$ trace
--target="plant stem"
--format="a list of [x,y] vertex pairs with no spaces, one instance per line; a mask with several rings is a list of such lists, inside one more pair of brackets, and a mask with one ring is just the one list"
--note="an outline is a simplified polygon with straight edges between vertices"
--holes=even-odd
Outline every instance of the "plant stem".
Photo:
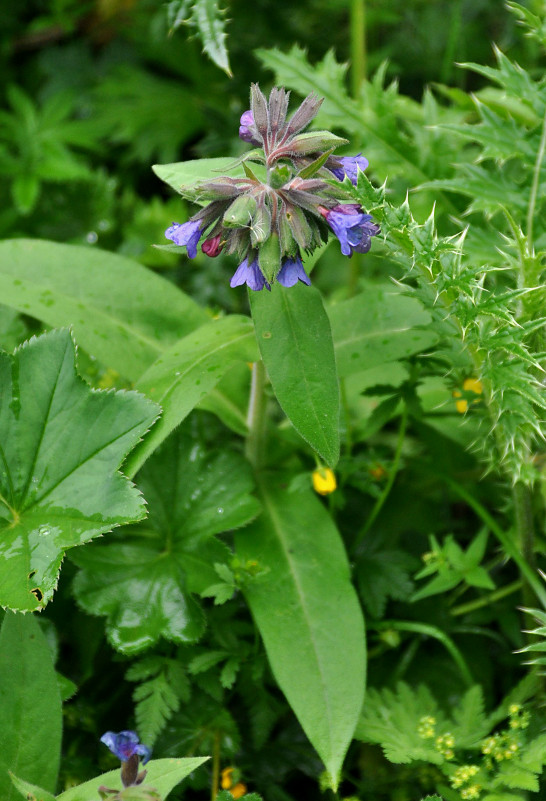
[[546,149],[546,112],[545,114],[542,127],[542,134],[533,173],[533,177],[527,213],[526,227],[527,229],[527,248],[529,253],[532,254],[534,250],[533,235],[533,227],[541,168]]
[[264,456],[267,424],[266,413],[265,382],[266,378],[264,365],[261,360],[252,364],[252,375],[247,417],[248,433],[245,446],[245,454],[257,472],[262,466]]
[[358,98],[362,83],[365,79],[367,70],[366,63],[366,25],[365,0],[350,0],[350,42],[351,64],[351,93],[354,98]]
[[399,468],[401,453],[404,442],[407,425],[407,408],[404,402],[401,418],[396,450],[388,479],[382,493],[377,500],[366,522],[361,530],[358,534],[355,543],[355,547],[358,546],[375,521],[381,510],[391,490]]
[[451,616],[459,616],[489,605],[521,589],[524,585],[522,580],[517,580],[509,584],[474,601],[463,604],[453,607],[450,611]]
[[220,764],[220,734],[217,730],[214,735],[212,770],[211,800],[211,801],[215,801],[219,788]]
[[[513,488],[513,497],[516,529],[520,551],[525,561],[533,571],[534,575],[536,572],[536,567],[534,555],[534,524],[532,504],[532,488],[522,482],[517,482]],[[524,588],[524,606],[531,606],[534,600],[530,592],[530,588],[527,584]]]

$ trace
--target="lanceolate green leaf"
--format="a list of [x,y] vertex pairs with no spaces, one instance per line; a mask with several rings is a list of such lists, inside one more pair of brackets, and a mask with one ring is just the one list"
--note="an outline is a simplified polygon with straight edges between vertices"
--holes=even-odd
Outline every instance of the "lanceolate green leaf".
[[134,387],[161,404],[163,415],[150,434],[129,459],[125,467],[126,475],[133,476],[148,457],[166,437],[215,386],[232,365],[239,361],[249,362],[256,361],[258,357],[253,327],[249,318],[238,315],[232,315],[208,323],[179,341],[162,355],[146,372]]
[[250,301],[258,345],[276,396],[283,410],[296,429],[329,466],[335,466],[339,457],[339,391],[330,324],[319,293],[315,288],[299,284],[288,289],[275,283],[271,292],[250,292]]
[[153,644],[162,637],[178,643],[195,641],[204,631],[204,619],[200,604],[193,596],[219,580],[213,564],[229,561],[230,551],[214,535],[246,524],[258,514],[261,505],[250,494],[253,484],[248,464],[239,455],[225,451],[219,454],[203,448],[183,430],[169,438],[139,473],[139,485],[148,503],[149,517],[141,525],[128,527],[113,542],[97,543],[70,556],[83,569],[75,579],[74,590],[79,604],[89,613],[108,616],[107,635],[114,647],[126,653],[135,653]]
[[348,746],[353,736],[363,702],[365,685],[365,636],[362,612],[350,579],[349,565],[340,536],[324,507],[311,491],[292,493],[279,487],[279,480],[270,479],[261,483],[264,512],[250,527],[236,535],[236,552],[242,560],[255,560],[269,572],[247,585],[245,595],[263,639],[273,673],[308,737],[323,761],[335,784]]
[[[210,758],[209,756],[177,759],[159,759],[150,761],[146,766],[147,772],[145,784],[156,789],[161,796],[165,799],[176,785]],[[57,796],[57,801],[97,801],[99,786],[121,789],[120,769],[111,771],[82,784],[71,788]]]
[[60,694],[49,647],[37,621],[32,615],[24,615],[7,612],[0,631],[0,707],[2,711],[2,724],[0,728],[0,797],[5,801],[19,798],[19,794],[12,783],[8,770],[51,791],[55,790],[59,765],[62,728],[62,710]]
[[338,371],[342,377],[411,355],[434,345],[437,340],[435,333],[425,326],[431,325],[431,317],[417,299],[404,296],[391,288],[369,287],[362,294],[329,307],[328,311],[332,327]]
[[189,188],[201,182],[217,179],[221,176],[227,174],[231,177],[244,177],[244,170],[241,164],[234,166],[234,159],[229,157],[216,157],[218,158],[200,159],[164,164],[153,165],[152,169],[159,178],[178,192]]
[[13,357],[0,353],[0,548],[0,605],[21,610],[42,608],[50,600],[56,587],[60,565],[65,551],[119,525],[141,519],[145,514],[144,501],[133,485],[117,471],[126,454],[139,440],[157,417],[160,408],[136,392],[93,391],[75,372],[75,348],[68,331],[62,329],[31,340],[16,351]]
[[37,318],[50,326],[72,327],[78,344],[86,350],[130,380],[136,380],[166,347],[206,321],[206,312],[173,285],[136,262],[113,253],[83,247],[36,240],[8,240],[0,244],[0,296],[2,303]]

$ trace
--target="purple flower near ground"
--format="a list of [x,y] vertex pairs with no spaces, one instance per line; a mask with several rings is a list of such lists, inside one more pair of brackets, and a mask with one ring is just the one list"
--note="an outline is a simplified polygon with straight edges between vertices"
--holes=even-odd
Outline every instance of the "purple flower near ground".
[[254,117],[251,110],[246,110],[241,116],[240,121],[239,136],[242,140],[252,144],[258,145],[262,144],[262,142],[258,135],[258,133],[254,123]]
[[352,184],[356,186],[358,174],[358,170],[364,171],[368,167],[369,163],[367,159],[360,154],[354,157],[342,157],[338,159],[343,165],[339,168],[335,168],[331,170],[338,180],[343,181],[345,177],[348,177]]
[[299,280],[307,285],[311,285],[311,282],[305,271],[300,257],[299,256],[294,259],[285,259],[277,276],[277,281],[285,287],[293,287]]
[[380,231],[380,227],[372,221],[371,215],[362,213],[360,206],[356,204],[343,204],[330,209],[319,209],[339,240],[342,253],[347,256],[352,256],[353,252],[364,253],[369,251],[371,244],[371,237],[377,235]]
[[165,237],[171,240],[177,245],[182,246],[186,246],[188,257],[192,259],[196,257],[197,251],[197,245],[202,234],[201,221],[197,220],[191,221],[181,224],[174,222],[165,232]]
[[231,288],[245,284],[254,291],[262,290],[264,287],[270,291],[270,285],[265,279],[258,264],[258,260],[256,257],[250,264],[246,256],[234,274],[230,282]]
[[140,744],[138,735],[133,731],[128,730],[117,733],[107,731],[99,740],[107,746],[114,755],[123,762],[127,761],[132,757],[136,755],[142,758],[143,765],[150,759],[151,751],[147,746]]

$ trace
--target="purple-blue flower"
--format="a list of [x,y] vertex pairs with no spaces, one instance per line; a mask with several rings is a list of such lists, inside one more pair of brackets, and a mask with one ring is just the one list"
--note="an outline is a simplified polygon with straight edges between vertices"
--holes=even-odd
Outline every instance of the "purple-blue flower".
[[358,169],[363,171],[368,167],[369,163],[367,159],[360,154],[354,157],[342,157],[338,159],[343,165],[339,168],[335,168],[331,170],[338,180],[343,181],[347,176],[353,185],[357,185]]
[[277,281],[285,287],[293,287],[299,280],[307,285],[311,285],[311,282],[305,271],[300,257],[299,256],[294,259],[285,259],[277,276]]
[[232,288],[246,283],[252,290],[257,291],[262,290],[264,287],[270,291],[270,285],[265,279],[259,266],[257,256],[250,264],[246,256],[234,274],[230,282]]
[[364,253],[369,251],[371,244],[371,237],[377,235],[380,231],[380,227],[372,221],[371,215],[363,214],[358,204],[343,204],[330,209],[320,208],[321,213],[325,218],[340,242],[342,253],[347,256],[352,256],[353,252]]
[[107,731],[99,740],[105,744],[114,755],[123,762],[125,762],[135,755],[142,757],[143,765],[150,759],[151,751],[147,746],[140,744],[138,735],[133,731],[128,730],[117,733]]
[[197,245],[202,234],[201,221],[198,220],[194,221],[191,220],[182,224],[174,222],[165,232],[165,237],[171,240],[177,245],[186,246],[188,257],[192,259],[196,257],[197,251]]
[[254,117],[251,110],[246,110],[241,116],[240,121],[239,136],[242,140],[252,144],[258,145],[262,144],[261,139],[259,138],[257,130],[254,123]]

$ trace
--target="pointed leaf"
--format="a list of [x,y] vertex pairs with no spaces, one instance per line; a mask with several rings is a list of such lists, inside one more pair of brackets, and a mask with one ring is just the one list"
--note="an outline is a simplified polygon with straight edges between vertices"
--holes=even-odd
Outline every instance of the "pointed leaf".
[[217,454],[206,451],[183,431],[168,440],[139,474],[139,484],[148,502],[149,518],[140,525],[127,528],[114,544],[98,543],[74,553],[73,561],[83,569],[75,579],[74,591],[79,604],[89,613],[108,616],[107,636],[114,647],[125,653],[135,653],[155,643],[161,637],[176,642],[194,642],[204,631],[204,619],[199,602],[191,593],[200,593],[218,580],[214,562],[225,563],[230,557],[230,551],[212,535],[247,524],[259,513],[260,505],[249,493],[253,485],[248,464],[239,456],[227,451]]
[[55,796],[38,786],[20,779],[12,773],[10,772],[11,781],[20,794],[22,796],[28,801],[55,801]]
[[365,638],[362,612],[350,578],[349,565],[340,536],[325,509],[312,492],[292,493],[279,488],[279,481],[271,479],[261,485],[264,512],[246,531],[236,534],[236,551],[241,560],[255,560],[269,571],[245,587],[245,595],[263,639],[273,673],[308,737],[319,754],[335,783],[359,716],[364,696],[365,680]]
[[126,454],[147,430],[158,415],[159,407],[136,392],[117,392],[93,391],[76,375],[74,345],[68,331],[62,329],[31,340],[16,351],[13,357],[0,352],[0,384],[3,390],[0,400],[0,604],[23,611],[44,607],[55,591],[61,560],[67,550],[119,525],[141,519],[145,514],[144,502],[134,486],[117,471]]
[[329,466],[335,466],[339,457],[339,391],[330,326],[320,294],[315,288],[299,284],[288,289],[275,283],[271,292],[250,292],[250,301],[258,345],[276,396],[283,410],[298,432]]
[[226,34],[224,30],[225,24],[217,0],[196,0],[194,5],[192,18],[195,19],[204,50],[216,65],[226,72],[228,76],[232,77],[227,49],[225,44]]
[[62,705],[50,649],[37,621],[32,615],[24,615],[7,612],[0,631],[0,707],[2,711],[2,725],[0,729],[0,796],[3,801],[12,801],[20,796],[8,774],[8,768],[28,781],[38,783],[50,791],[54,791],[59,767],[62,729]]
[[241,165],[244,157],[241,157],[241,163],[234,162],[234,158],[226,157],[218,157],[206,159],[198,159],[182,162],[153,165],[152,169],[159,178],[178,192],[188,189],[200,183],[216,179],[221,175],[229,173],[231,178],[245,177],[244,169]]
[[256,361],[258,357],[253,327],[249,318],[239,315],[232,315],[208,323],[182,339],[166,351],[140,378],[134,387],[161,405],[163,412],[161,419],[147,438],[135,451],[127,462],[124,470],[131,478],[149,456],[167,436],[216,385],[222,377],[235,363]]
[[[160,759],[152,760],[146,765],[147,773],[144,785],[152,787],[165,799],[176,785],[211,757],[199,757],[176,759]],[[57,796],[57,801],[97,801],[99,787],[103,786],[121,789],[120,771],[117,769],[104,774],[80,785],[71,788]]]
[[71,326],[79,345],[107,365],[114,368],[129,379],[136,380],[167,346],[207,320],[206,312],[168,281],[159,277],[138,263],[113,253],[89,248],[35,240],[14,239],[0,242],[0,295],[2,303],[37,318],[50,326]]

